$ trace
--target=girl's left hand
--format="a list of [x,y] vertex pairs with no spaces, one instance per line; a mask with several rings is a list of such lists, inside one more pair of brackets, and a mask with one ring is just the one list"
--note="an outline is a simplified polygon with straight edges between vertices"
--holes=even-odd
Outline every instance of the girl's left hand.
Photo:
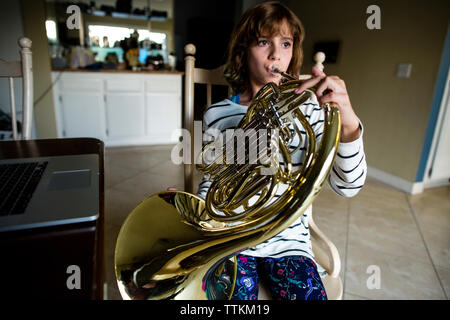
[[331,102],[337,106],[340,112],[341,124],[341,142],[350,142],[356,140],[359,136],[360,132],[359,125],[359,120],[354,111],[351,104],[344,81],[336,76],[328,76],[317,68],[313,67],[312,69],[313,77],[310,79],[302,83],[295,91],[297,93],[302,93],[306,88],[316,87],[316,95],[320,104]]

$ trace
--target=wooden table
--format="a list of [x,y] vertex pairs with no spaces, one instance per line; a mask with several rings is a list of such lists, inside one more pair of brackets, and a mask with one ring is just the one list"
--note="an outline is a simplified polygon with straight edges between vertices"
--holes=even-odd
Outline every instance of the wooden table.
[[[0,159],[56,156],[60,155],[99,154],[99,218],[95,221],[91,222],[0,233],[0,252],[1,256],[0,269],[1,297],[17,300],[24,299],[103,299],[104,267],[104,145],[102,141],[90,138],[76,138],[72,139],[54,139],[18,141],[0,141]],[[76,273],[68,267],[72,265],[79,266],[80,272],[81,288],[68,288],[67,281],[74,283],[69,278]]]

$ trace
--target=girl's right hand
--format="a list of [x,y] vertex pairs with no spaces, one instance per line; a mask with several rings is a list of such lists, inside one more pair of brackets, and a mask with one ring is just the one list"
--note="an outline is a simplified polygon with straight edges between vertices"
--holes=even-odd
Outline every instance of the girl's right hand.
[[326,74],[321,71],[316,67],[312,67],[312,78],[309,79],[303,82],[295,91],[295,93],[299,94],[303,92],[305,90],[310,88],[315,87],[324,79],[326,78]]
[[350,100],[344,80],[343,80],[336,76],[328,76],[316,67],[312,68],[313,77],[310,79],[302,83],[295,91],[295,93],[300,93],[309,88],[316,87],[316,95],[320,104],[327,103],[327,102],[334,103],[340,111],[341,127],[341,135],[340,142],[350,142],[356,140],[360,135],[360,121],[353,109]]

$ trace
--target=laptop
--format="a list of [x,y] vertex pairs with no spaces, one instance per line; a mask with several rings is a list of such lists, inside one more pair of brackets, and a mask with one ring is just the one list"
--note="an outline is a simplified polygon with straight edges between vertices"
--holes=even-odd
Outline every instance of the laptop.
[[93,221],[99,218],[99,156],[95,154],[58,156],[31,158],[10,159],[0,160],[0,232],[30,229],[69,224]]

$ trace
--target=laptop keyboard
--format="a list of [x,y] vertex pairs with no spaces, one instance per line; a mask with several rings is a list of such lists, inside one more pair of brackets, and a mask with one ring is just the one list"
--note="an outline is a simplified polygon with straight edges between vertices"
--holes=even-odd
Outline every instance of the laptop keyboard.
[[48,163],[47,161],[43,162],[34,162],[15,164],[8,164],[0,165],[0,216],[4,216],[24,213],[27,206],[37,186]]

